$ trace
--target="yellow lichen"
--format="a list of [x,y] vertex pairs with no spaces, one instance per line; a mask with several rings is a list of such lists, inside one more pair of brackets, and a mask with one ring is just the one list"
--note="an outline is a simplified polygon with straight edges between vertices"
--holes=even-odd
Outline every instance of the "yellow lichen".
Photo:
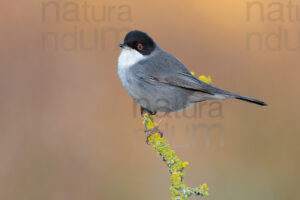
[[[212,82],[212,80],[210,76],[201,75],[197,78],[200,80],[208,84],[211,84]],[[194,76],[195,76],[195,72],[191,71],[189,72]]]
[[207,76],[207,77],[203,75],[202,75],[198,77],[200,80],[208,84],[211,84],[212,80],[210,76]]
[[[195,197],[199,195],[202,196],[208,196],[208,188],[206,184],[200,185],[199,187],[193,188],[188,187],[183,183],[184,179],[184,170],[188,163],[189,162],[183,162],[176,156],[174,151],[170,147],[170,146],[166,140],[160,137],[160,134],[157,132],[150,136],[148,140],[152,145],[152,146],[163,159],[163,160],[167,165],[169,169],[171,184],[170,190],[172,195],[171,198],[174,200],[186,200],[190,197]],[[143,123],[147,131],[154,128],[156,124],[153,121],[153,117],[148,113],[144,113],[144,119]]]

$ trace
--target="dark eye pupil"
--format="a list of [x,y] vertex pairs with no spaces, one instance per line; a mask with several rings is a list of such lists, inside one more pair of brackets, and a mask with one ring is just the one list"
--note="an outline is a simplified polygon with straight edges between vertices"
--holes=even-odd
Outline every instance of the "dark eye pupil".
[[139,50],[142,50],[143,49],[143,45],[139,43],[137,46],[138,51]]

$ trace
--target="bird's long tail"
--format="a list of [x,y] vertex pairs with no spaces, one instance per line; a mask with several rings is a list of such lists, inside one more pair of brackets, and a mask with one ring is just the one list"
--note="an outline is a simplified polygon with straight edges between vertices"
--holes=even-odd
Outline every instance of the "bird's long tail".
[[259,100],[249,97],[241,95],[234,95],[233,97],[240,100],[252,103],[263,106],[267,106],[267,103],[263,102],[264,101]]
[[267,103],[263,102],[263,101],[246,96],[234,93],[220,89],[218,89],[215,95],[213,95],[217,98],[215,99],[229,99],[233,98],[248,102],[263,106],[267,106]]
[[231,92],[217,88],[211,85],[206,84],[206,91],[209,91],[210,95],[212,95],[213,99],[229,99],[233,98],[248,102],[263,106],[267,106],[267,103],[263,102],[264,101],[259,100],[246,96]]

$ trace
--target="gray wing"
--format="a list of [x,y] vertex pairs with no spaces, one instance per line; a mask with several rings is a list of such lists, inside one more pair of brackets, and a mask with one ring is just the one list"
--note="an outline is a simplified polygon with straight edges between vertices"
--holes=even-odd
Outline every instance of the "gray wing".
[[165,84],[175,87],[184,88],[184,89],[197,92],[197,91],[209,94],[209,95],[216,96],[217,99],[234,98],[264,106],[268,105],[265,102],[249,97],[237,94],[214,87],[200,80],[193,76],[185,66],[178,60],[175,57],[160,49],[158,49],[155,55],[151,56],[152,59],[147,59],[143,60],[135,66],[135,72],[138,77],[142,79],[146,82],[150,84],[156,84],[154,83]]
[[200,80],[193,76],[187,68],[177,59],[175,57],[160,49],[159,51],[149,59],[142,60],[136,67],[136,72],[142,76],[145,81],[145,78],[147,82],[156,81],[160,83],[182,88],[189,90],[203,92],[211,95],[220,94],[227,95],[231,95],[232,93],[223,90],[212,86]]

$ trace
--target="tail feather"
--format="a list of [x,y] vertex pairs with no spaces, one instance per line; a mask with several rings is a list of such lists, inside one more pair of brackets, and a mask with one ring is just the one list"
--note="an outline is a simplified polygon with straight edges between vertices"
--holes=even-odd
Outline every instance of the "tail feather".
[[235,93],[220,89],[210,85],[207,85],[207,86],[209,90],[212,94],[214,99],[229,99],[233,98],[248,102],[263,106],[267,106],[267,103],[263,102],[264,101],[259,100],[249,97],[242,95],[237,94]]
[[248,102],[263,106],[267,106],[267,103],[264,102],[253,98],[241,95],[238,95],[234,96],[234,98]]

